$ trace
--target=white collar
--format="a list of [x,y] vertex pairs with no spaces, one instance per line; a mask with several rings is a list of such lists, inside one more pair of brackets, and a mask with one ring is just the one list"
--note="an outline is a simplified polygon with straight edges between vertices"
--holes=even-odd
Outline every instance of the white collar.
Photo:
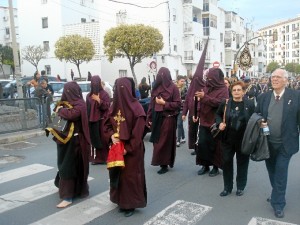
[[285,91],[285,87],[279,95],[274,92],[276,91],[273,91],[273,93],[276,99],[276,95],[277,97],[278,95],[280,100]]

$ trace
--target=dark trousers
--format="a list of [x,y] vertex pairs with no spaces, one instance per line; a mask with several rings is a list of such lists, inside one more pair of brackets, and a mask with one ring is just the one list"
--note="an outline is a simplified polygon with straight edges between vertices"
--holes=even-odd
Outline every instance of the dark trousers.
[[241,142],[235,143],[233,142],[229,143],[225,142],[221,142],[221,146],[223,153],[223,172],[224,190],[231,191],[233,188],[233,173],[234,171],[233,166],[234,156],[236,153],[237,174],[236,179],[237,189],[242,190],[244,190],[245,187],[247,182],[248,168],[249,162],[249,156],[241,153]]
[[206,166],[213,165],[215,165],[213,163],[215,154],[216,146],[215,140],[213,138],[210,132],[210,131],[209,127],[205,127],[200,125],[199,130],[199,134],[198,145],[196,148],[196,160],[197,162],[199,158],[201,162],[200,165]]
[[272,187],[271,200],[271,204],[274,210],[283,210],[286,204],[285,196],[286,192],[287,181],[288,175],[288,168],[291,157],[291,155],[287,154],[284,148],[283,144],[275,143],[270,143],[269,141],[270,158],[269,159],[265,161],[267,170],[269,175],[270,182]]
[[182,111],[181,110],[177,117],[177,142],[179,142],[182,140],[180,139],[185,139],[185,133],[183,125],[182,115]]

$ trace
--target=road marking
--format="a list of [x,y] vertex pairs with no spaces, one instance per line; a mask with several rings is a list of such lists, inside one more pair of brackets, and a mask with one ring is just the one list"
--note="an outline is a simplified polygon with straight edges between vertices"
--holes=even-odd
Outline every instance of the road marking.
[[191,225],[195,224],[201,220],[212,208],[213,207],[206,206],[191,202],[187,202],[182,200],[178,200],[157,214],[143,225],[155,225],[159,224],[164,225]]
[[53,225],[51,224],[62,225],[66,224],[79,225],[86,224],[96,218],[101,216],[117,207],[117,205],[110,202],[108,195],[108,190],[102,193],[95,196],[82,201],[80,203],[69,206],[68,208],[62,209],[60,211],[33,223],[30,225]]
[[[26,204],[42,198],[55,193],[59,190],[58,189],[54,184],[54,180],[50,180],[33,186],[28,187],[18,191],[13,192],[0,196],[0,213],[1,213]],[[94,180],[90,176],[88,180]]]
[[298,224],[286,223],[288,222],[277,221],[269,219],[258,217],[253,217],[248,224],[249,225],[296,225]]
[[33,165],[26,166],[16,169],[15,169],[0,173],[0,184],[3,183],[14,180],[19,178],[24,177],[35,174],[52,169],[54,168],[52,167],[40,164],[31,164]]

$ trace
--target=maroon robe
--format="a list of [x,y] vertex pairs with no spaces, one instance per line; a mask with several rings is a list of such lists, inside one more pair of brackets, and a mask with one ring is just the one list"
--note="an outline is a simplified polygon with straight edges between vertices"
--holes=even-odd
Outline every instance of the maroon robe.
[[[181,104],[181,100],[179,91],[175,84],[173,83],[171,78],[170,71],[166,68],[162,67],[158,72],[155,85],[152,91],[151,95],[151,99],[148,110],[147,117],[147,123],[152,122],[152,131],[150,141],[153,136],[153,154],[151,164],[155,166],[162,165],[168,165],[172,168],[174,165],[176,153],[176,137],[177,119],[177,115],[179,112]],[[165,105],[160,105],[155,102],[155,97],[161,97],[166,101]],[[157,126],[153,120],[155,114],[160,114],[161,112],[162,118],[156,123],[160,123]]]
[[[109,145],[107,139],[104,134],[104,122],[107,117],[110,104],[110,98],[107,92],[102,88],[100,76],[96,75],[91,78],[91,91],[86,97],[87,111],[88,113],[91,142],[92,145],[89,159],[91,163],[98,164],[102,164],[106,163],[108,153]],[[93,94],[100,96],[100,103],[92,99]]]
[[[206,141],[198,144],[196,153],[196,164],[205,166],[214,165],[220,168],[222,167],[222,153],[220,147],[220,141],[217,139],[211,140],[211,135],[209,131],[209,127],[215,122],[215,113],[220,103],[229,97],[228,90],[224,83],[224,74],[220,69],[216,68],[211,68],[208,73],[207,78],[206,88],[204,89],[205,93],[204,97],[200,99],[200,104],[198,116],[200,119],[200,128],[199,135],[205,135]],[[211,148],[211,141],[213,141],[215,146],[213,150]]]
[[145,149],[143,139],[143,130],[145,127],[145,113],[141,105],[135,97],[134,86],[134,82],[128,78],[118,78],[115,83],[115,88],[112,107],[111,105],[108,117],[105,123],[105,128],[106,136],[110,137],[117,132],[117,123],[115,119],[119,111],[124,119],[120,122],[119,138],[124,144],[127,152],[124,156],[125,166],[121,171],[119,175],[117,187],[111,184],[110,193],[110,200],[114,203],[118,204],[119,207],[123,209],[132,209],[145,207],[147,203],[147,197],[145,176],[144,163],[144,157]]
[[195,112],[195,100],[194,96],[196,91],[200,91],[206,87],[205,82],[203,79],[203,75],[205,60],[208,44],[209,39],[207,41],[201,56],[194,75],[187,93],[184,104],[183,105],[183,110],[182,115],[186,116],[187,114],[188,116],[188,143],[189,149],[195,149],[195,145],[197,137],[198,123],[194,123],[192,117],[194,116]]
[[70,140],[66,144],[62,144],[57,140],[58,168],[58,183],[60,198],[64,199],[69,198],[73,198],[77,196],[81,197],[85,197],[89,195],[89,189],[87,180],[89,172],[89,163],[88,159],[90,146],[90,139],[89,135],[87,114],[86,105],[82,97],[80,86],[75,82],[69,82],[65,84],[61,100],[69,102],[73,108],[61,108],[58,112],[59,116],[69,121],[74,122],[74,130],[73,135]]

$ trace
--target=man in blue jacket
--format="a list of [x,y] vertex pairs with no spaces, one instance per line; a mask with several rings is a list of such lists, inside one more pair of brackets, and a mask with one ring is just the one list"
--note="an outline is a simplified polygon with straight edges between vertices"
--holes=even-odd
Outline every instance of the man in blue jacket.
[[269,91],[260,95],[257,103],[256,112],[261,114],[265,120],[265,121],[261,123],[261,127],[269,126],[270,133],[268,137],[268,142],[270,153],[270,158],[265,161],[272,189],[271,198],[267,198],[271,204],[274,210],[275,216],[278,218],[283,218],[285,214],[283,210],[286,204],[285,198],[288,173],[288,168],[291,157],[299,150],[299,141],[300,109],[300,97],[299,92],[286,88],[288,81],[288,75],[286,71],[282,69],[277,69],[272,73],[271,80],[273,91]]

